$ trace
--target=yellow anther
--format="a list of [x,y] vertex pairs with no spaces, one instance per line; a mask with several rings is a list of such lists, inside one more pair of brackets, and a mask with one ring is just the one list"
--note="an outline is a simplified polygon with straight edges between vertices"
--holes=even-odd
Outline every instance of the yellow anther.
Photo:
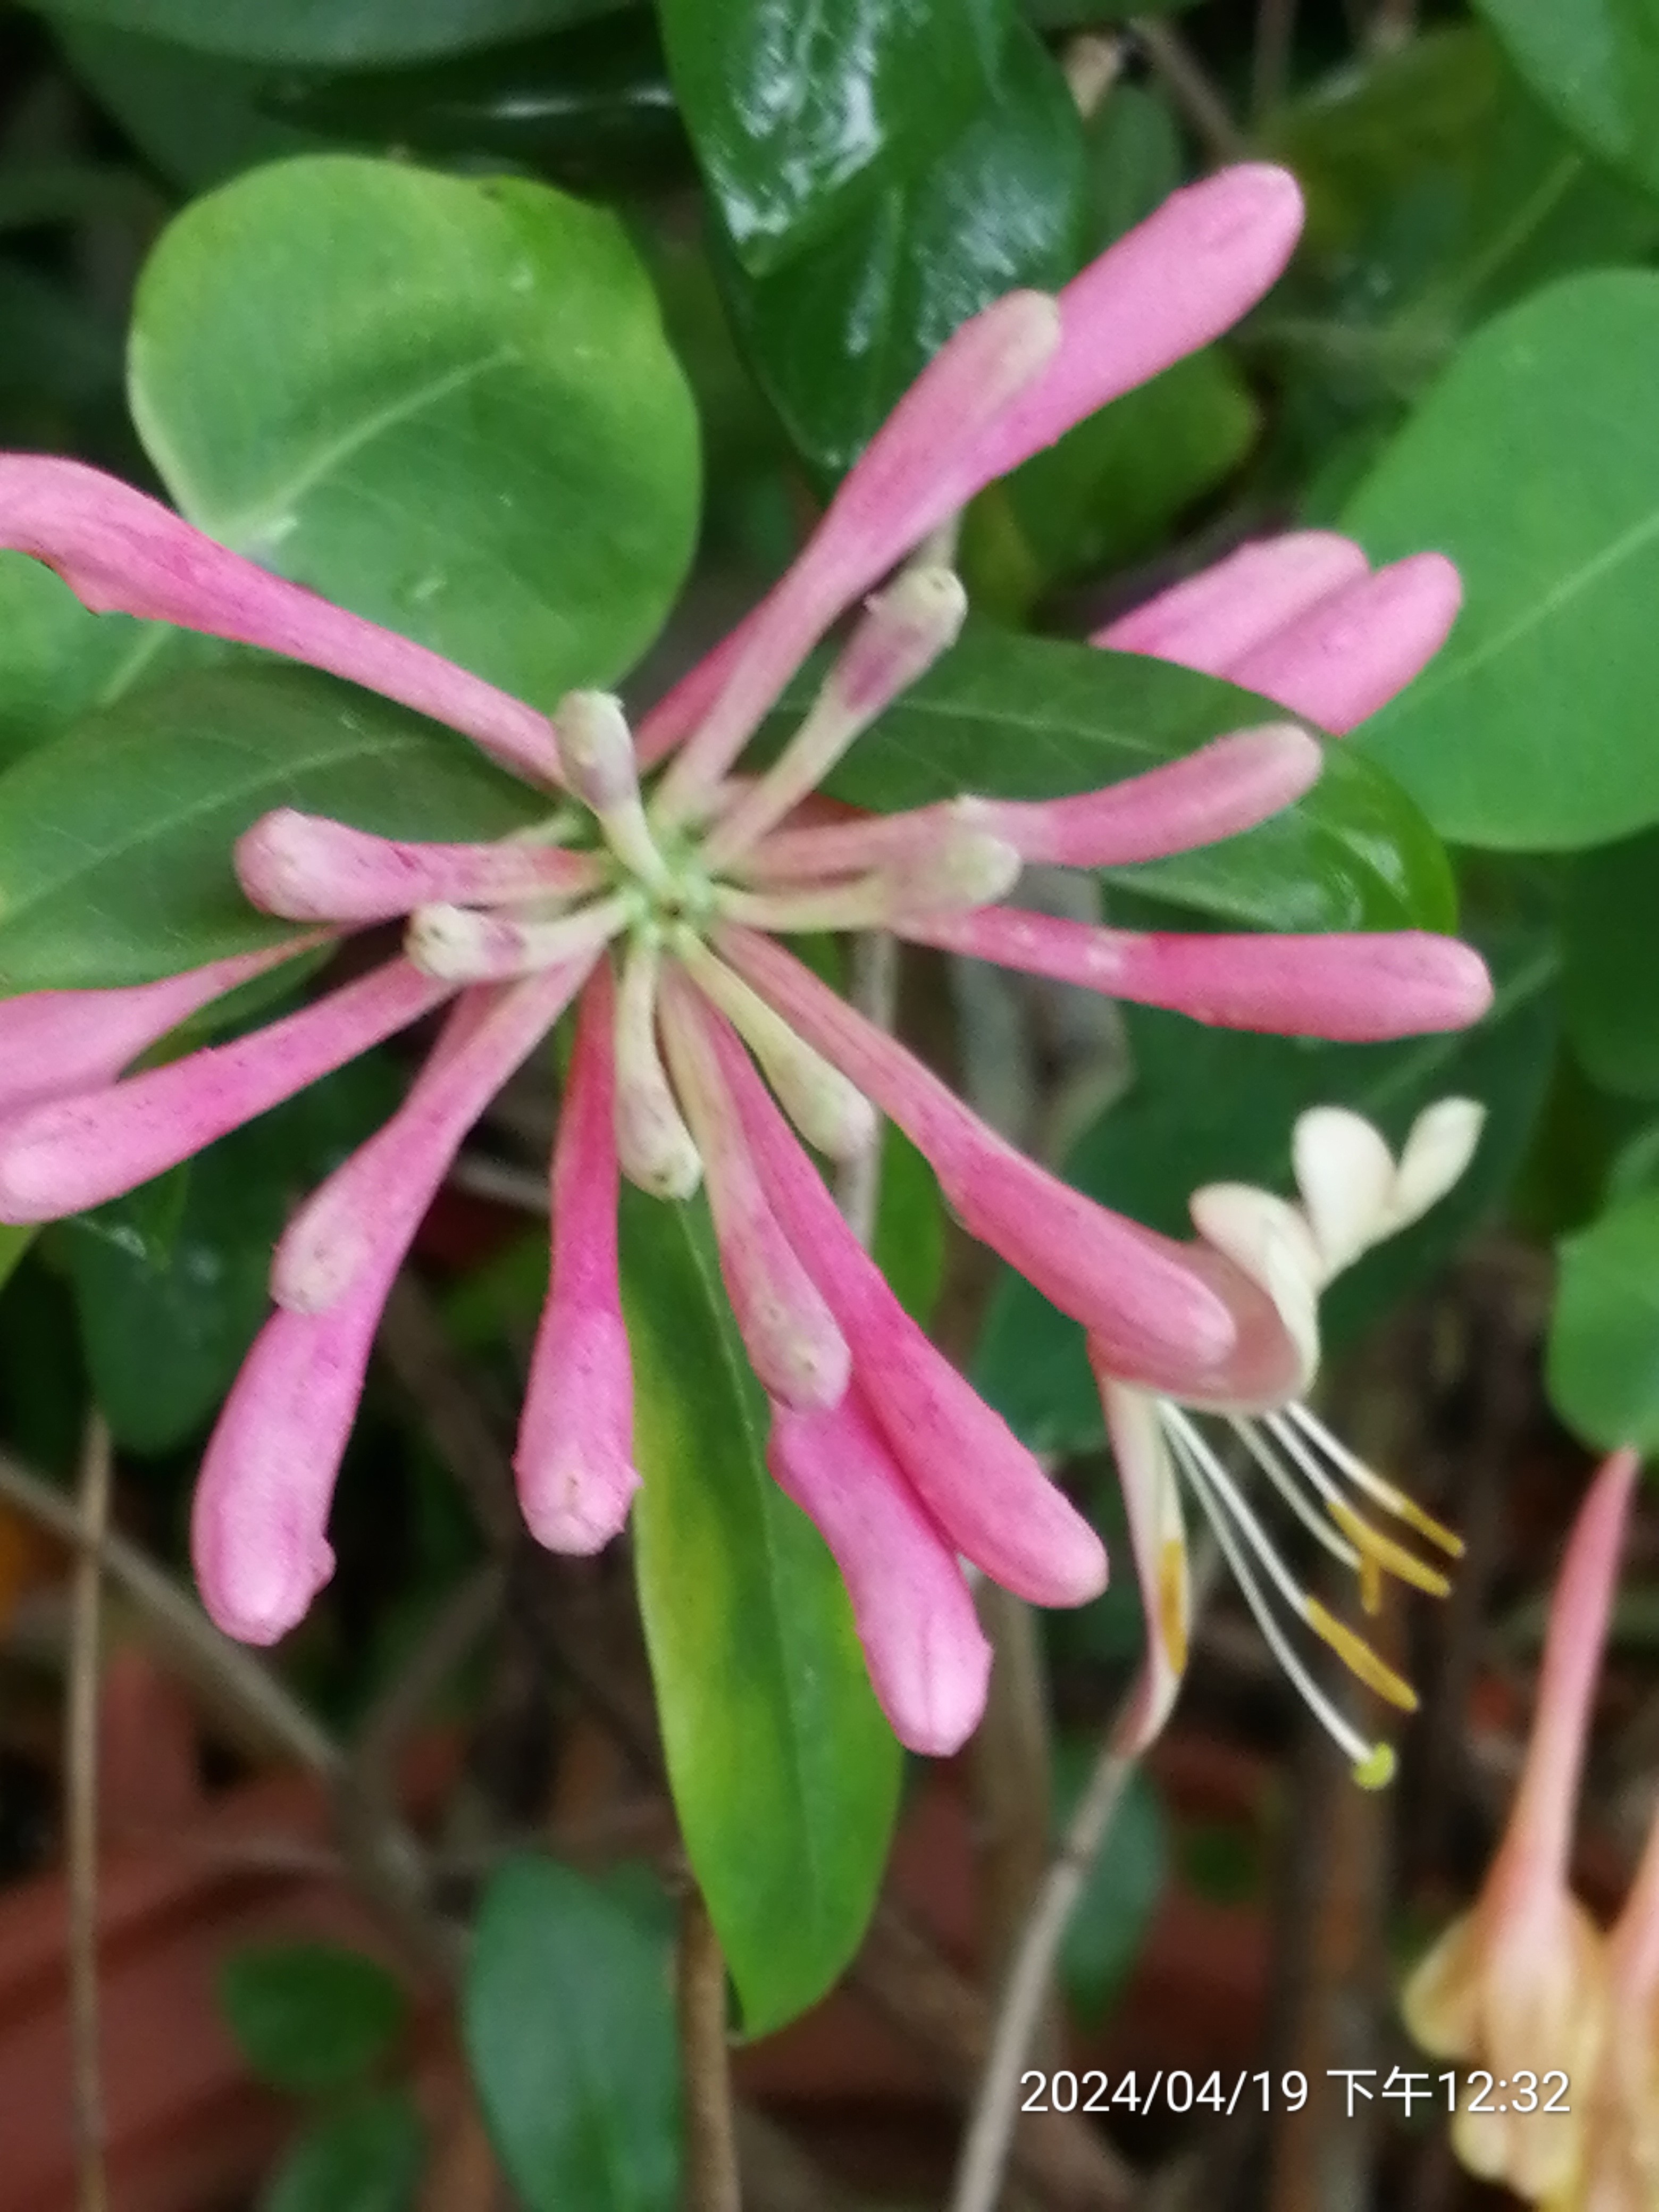
[[1462,1539],[1425,1511],[1411,1495],[1378,1477],[1380,1503],[1452,1559],[1462,1559],[1466,1549]]
[[1377,1529],[1342,1500],[1331,1500],[1328,1506],[1332,1519],[1361,1553],[1361,1599],[1368,1613],[1375,1613],[1380,1602],[1379,1570],[1383,1570],[1425,1593],[1442,1598],[1449,1596],[1452,1584],[1445,1575]]
[[1337,1619],[1316,1600],[1306,1600],[1306,1620],[1316,1633],[1335,1650],[1353,1674],[1387,1701],[1404,1711],[1416,1711],[1419,1699],[1410,1684],[1388,1666],[1364,1640]]
[[1379,1790],[1389,1786],[1395,1778],[1397,1763],[1393,1747],[1385,1742],[1378,1742],[1364,1760],[1357,1762],[1352,1770],[1354,1781],[1362,1788],[1370,1790]]
[[1159,1633],[1171,1668],[1177,1674],[1184,1674],[1188,1656],[1188,1629],[1184,1544],[1177,1538],[1165,1540],[1160,1550],[1158,1601]]

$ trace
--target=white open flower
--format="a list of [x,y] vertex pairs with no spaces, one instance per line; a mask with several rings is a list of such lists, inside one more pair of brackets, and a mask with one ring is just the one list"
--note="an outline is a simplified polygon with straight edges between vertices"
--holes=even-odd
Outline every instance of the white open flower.
[[[1266,1384],[1213,1401],[1179,1401],[1121,1382],[1097,1340],[1090,1346],[1123,1487],[1147,1624],[1146,1660],[1123,1731],[1126,1749],[1142,1748],[1167,1718],[1186,1663],[1191,1610],[1182,1487],[1196,1498],[1265,1637],[1305,1701],[1350,1758],[1358,1781],[1381,1787],[1395,1770],[1391,1747],[1368,1741],[1321,1686],[1298,1647],[1297,1631],[1308,1630],[1373,1690],[1404,1711],[1415,1708],[1415,1693],[1363,1638],[1304,1587],[1251,1492],[1267,1491],[1318,1546],[1356,1575],[1364,1611],[1377,1610],[1385,1573],[1441,1596],[1450,1586],[1436,1557],[1459,1557],[1462,1542],[1334,1435],[1303,1401],[1318,1370],[1318,1298],[1330,1280],[1368,1251],[1420,1218],[1464,1173],[1480,1138],[1485,1109],[1468,1099],[1446,1098],[1418,1116],[1397,1161],[1377,1129],[1357,1113],[1330,1106],[1305,1112],[1295,1125],[1292,1155],[1298,1202],[1246,1184],[1214,1184],[1194,1192],[1189,1207],[1200,1239],[1266,1293],[1284,1340],[1261,1364]],[[1218,1422],[1239,1448],[1230,1467]]]

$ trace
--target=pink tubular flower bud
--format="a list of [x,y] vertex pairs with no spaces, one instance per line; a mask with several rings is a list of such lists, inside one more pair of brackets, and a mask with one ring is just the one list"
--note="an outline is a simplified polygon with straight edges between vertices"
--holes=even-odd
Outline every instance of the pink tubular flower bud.
[[845,882],[752,890],[726,884],[716,888],[715,909],[733,921],[772,934],[894,927],[910,917],[979,908],[1002,896],[1017,881],[1022,866],[1018,853],[1000,839],[957,817],[942,824],[942,833],[907,858]]
[[1213,676],[1223,677],[1246,655],[1340,588],[1369,574],[1366,558],[1359,545],[1334,533],[1305,530],[1245,544],[1200,573],[1166,589],[1093,635],[1091,643],[1113,650],[1155,657]]
[[1333,732],[1344,733],[1404,690],[1443,643],[1461,604],[1461,582],[1454,565],[1438,554],[1415,555],[1371,574],[1358,545],[1326,533],[1302,532],[1243,548],[1095,634],[1096,645],[1157,657],[1226,679],[1271,698]]
[[0,1124],[0,1219],[18,1223],[53,1218],[99,1204],[149,1180],[412,1023],[443,1000],[453,987],[426,977],[401,960],[394,960],[296,1012],[249,1035],[138,1074],[105,1089],[28,1108]]
[[[1431,2054],[1485,2067],[1498,2076],[1558,2071],[1588,2087],[1604,2048],[1607,2028],[1607,1964],[1602,1937],[1566,1885],[1571,1844],[1596,1682],[1616,1586],[1623,1534],[1639,1460],[1627,1449],[1606,1461],[1581,1505],[1551,1603],[1534,1724],[1505,1835],[1475,1905],[1443,1934],[1411,1976],[1402,1999],[1406,2022],[1415,2039]],[[1529,2202],[1556,2201],[1581,2169],[1585,2153],[1589,2101],[1576,2093],[1565,2112],[1523,2112],[1513,2100],[1460,2109],[1453,2123],[1453,2147],[1471,2172],[1506,2184]]]
[[1480,956],[1456,939],[1419,932],[1293,936],[1127,933],[1005,907],[965,915],[905,918],[894,926],[905,938],[1188,1015],[1206,1024],[1340,1041],[1368,1042],[1464,1028],[1482,1017],[1492,1000],[1491,978]]
[[990,833],[1024,860],[1092,868],[1125,866],[1199,848],[1255,827],[1303,796],[1322,772],[1324,751],[1317,740],[1294,724],[1273,724],[1220,738],[1188,756],[1100,790],[1045,801],[1008,801],[966,797],[889,816],[864,816],[778,830],[740,859],[739,872],[761,883],[809,879],[905,863],[963,830]]
[[334,1569],[325,1531],[335,1481],[361,1395],[374,1337],[403,1247],[399,1246],[337,1306],[320,1316],[279,1311],[266,1322],[233,1385],[203,1461],[191,1508],[191,1551],[198,1587],[209,1613],[226,1633],[257,1645],[272,1644],[299,1623]]
[[633,1370],[620,1302],[617,1218],[620,1178],[615,1133],[612,982],[608,964],[599,965],[586,986],[556,1145],[551,1176],[551,1284],[538,1328],[514,1462],[524,1519],[538,1542],[556,1552],[586,1554],[599,1551],[622,1528],[640,1478],[633,1463]]
[[769,1395],[797,1408],[820,1411],[837,1405],[846,1392],[852,1368],[848,1346],[827,1305],[780,1227],[763,1189],[713,1047],[702,1005],[683,978],[670,975],[663,981],[664,1033],[675,1082],[703,1162],[723,1279],[754,1371]]
[[0,455],[0,543],[44,561],[94,611],[118,611],[264,649],[357,683],[465,733],[509,768],[533,781],[556,782],[557,769],[547,718],[434,652],[353,614],[224,549],[157,501],[110,476],[73,461],[27,455]]
[[1304,794],[1320,776],[1324,754],[1317,740],[1295,724],[1280,723],[1245,730],[1217,738],[1189,755],[1095,793],[1043,802],[973,801],[974,817],[1030,860],[1085,867],[1118,866],[1182,853],[1238,835],[1270,818]]
[[804,1413],[775,1406],[766,1456],[775,1480],[818,1528],[842,1571],[877,1698],[902,1743],[921,1754],[948,1757],[968,1738],[982,1713],[992,1655],[955,1556],[911,1490],[854,1386],[834,1410]]
[[1302,228],[1303,204],[1297,183],[1286,170],[1260,162],[1232,166],[1177,191],[1083,270],[1060,295],[1062,341],[1045,374],[1000,416],[975,454],[974,489],[1007,472],[1099,408],[1222,335],[1266,293],[1285,268]]
[[886,591],[870,600],[866,615],[829,675],[808,717],[778,760],[712,830],[703,848],[703,864],[712,872],[722,871],[817,786],[860,734],[954,642],[967,613],[966,593],[954,571],[933,565],[904,570]]
[[639,736],[641,763],[651,765],[695,727],[695,732],[659,787],[653,814],[662,822],[678,821],[700,811],[802,659],[845,608],[996,474],[980,466],[975,446],[1015,396],[1040,376],[1060,341],[1060,310],[1047,295],[1018,290],[1006,295],[961,326],[936,353],[878,429],[842,483],[806,548],[713,666],[696,670],[648,717]]
[[1238,659],[1226,672],[1231,680],[1283,703],[1335,733],[1344,733],[1379,709],[1407,686],[1444,643],[1462,601],[1461,580],[1452,563],[1439,554],[1422,553],[1397,562],[1341,589]]
[[1208,1376],[1225,1364],[1237,1341],[1237,1326],[1226,1299],[1210,1286],[1194,1258],[1180,1246],[1097,1205],[1028,1160],[1000,1139],[900,1044],[873,1027],[776,944],[744,929],[726,927],[715,934],[716,950],[814,1044],[847,1073],[929,1158],[950,1202],[970,1232],[999,1251],[1060,1310],[1111,1338],[1117,1373],[1179,1395],[1202,1398]]
[[371,1264],[388,1206],[422,1193],[422,1212],[435,1195],[464,1138],[493,1097],[541,1042],[581,984],[596,956],[592,951],[514,986],[471,990],[456,1004],[442,1038],[397,1112],[319,1187],[292,1219],[277,1249],[270,1285],[277,1304],[307,1313],[325,1310],[348,1294]]
[[295,920],[364,924],[401,917],[420,905],[441,902],[467,905],[575,894],[596,888],[601,876],[592,856],[514,839],[484,844],[415,843],[380,838],[329,819],[284,808],[267,814],[239,839],[234,851],[237,876],[249,900],[266,912]]
[[1099,1539],[1008,1429],[903,1310],[878,1269],[859,1243],[729,1033],[714,1025],[714,1043],[768,1193],[794,1249],[809,1255],[811,1271],[852,1349],[860,1391],[906,1477],[951,1543],[1005,1587],[1037,1604],[1077,1604],[1097,1595],[1106,1582],[1106,1559]]
[[71,1096],[112,1084],[130,1062],[210,1002],[316,944],[316,936],[307,936],[248,954],[236,955],[147,984],[105,989],[41,991],[0,1000],[0,1115],[9,1115],[52,1098]]

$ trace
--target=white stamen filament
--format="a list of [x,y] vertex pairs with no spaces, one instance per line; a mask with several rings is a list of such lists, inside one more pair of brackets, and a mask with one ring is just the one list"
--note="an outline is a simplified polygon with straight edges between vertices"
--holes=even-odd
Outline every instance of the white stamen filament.
[[1434,1540],[1450,1557],[1462,1557],[1463,1546],[1452,1532],[1445,1530],[1395,1486],[1375,1472],[1304,1405],[1293,1402],[1274,1419],[1275,1425],[1285,1420],[1286,1414],[1330,1459],[1334,1464],[1382,1510]]
[[1361,1564],[1358,1550],[1341,1536],[1297,1485],[1296,1474],[1265,1437],[1256,1420],[1231,1416],[1230,1425],[1286,1504],[1320,1545],[1347,1568],[1358,1571]]
[[[1369,1783],[1386,1778],[1393,1765],[1385,1744],[1369,1741],[1350,1723],[1317,1683],[1285,1634],[1254,1575],[1247,1556],[1228,1520],[1220,1495],[1210,1489],[1207,1471],[1189,1449],[1189,1441],[1172,1427],[1167,1430],[1178,1462],[1204,1507],[1220,1548],[1270,1649],[1308,1706],[1350,1760],[1358,1778]],[[1173,1411],[1165,1401],[1160,1404],[1161,1414]]]
[[1160,1410],[1167,1428],[1182,1440],[1192,1462],[1201,1465],[1215,1495],[1224,1503],[1291,1611],[1305,1620],[1310,1599],[1279,1556],[1260,1519],[1206,1438],[1183,1410],[1167,1401],[1160,1401]]

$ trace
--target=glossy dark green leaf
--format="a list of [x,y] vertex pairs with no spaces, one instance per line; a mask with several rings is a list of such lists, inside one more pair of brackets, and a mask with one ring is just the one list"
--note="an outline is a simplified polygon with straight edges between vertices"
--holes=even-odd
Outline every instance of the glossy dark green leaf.
[[92,23],[177,42],[204,52],[258,61],[313,65],[368,66],[414,57],[458,52],[601,13],[619,0],[281,0],[274,6],[270,0],[37,0],[51,17]]
[[1476,0],[1479,7],[1538,96],[1596,156],[1631,173],[1650,189],[1659,190],[1659,4],[1651,0]]
[[1659,749],[1653,744],[1650,701],[1659,690],[1659,629],[1651,615],[1659,585],[1659,428],[1650,399],[1659,377],[1659,275],[1613,270],[1564,279],[1486,325],[1463,349],[1350,504],[1344,523],[1378,560],[1434,545],[1455,560],[1464,583],[1465,605],[1449,642],[1410,689],[1367,722],[1353,741],[1401,781],[1444,836],[1476,846],[1517,849],[1571,848],[1627,834],[1659,817]]
[[[1103,1848],[1096,1856],[1066,1932],[1060,1963],[1066,1995],[1080,2019],[1091,2025],[1103,2019],[1119,1997],[1141,1951],[1164,1889],[1169,1872],[1169,1840],[1162,1800],[1143,1770],[1136,1765],[1127,1775]],[[1057,1793],[1062,1818],[1068,1817],[1092,1762],[1094,1747],[1070,1739],[1057,1747]]]
[[[1187,1203],[1193,1188],[1214,1181],[1237,1181],[1289,1192],[1291,1133],[1297,1113],[1317,1103],[1344,1104],[1368,1115],[1396,1146],[1422,1108],[1447,1095],[1471,1096],[1486,1104],[1488,1121],[1474,1164],[1454,1192],[1415,1227],[1375,1250],[1334,1285],[1321,1306],[1325,1343],[1338,1346],[1436,1273],[1459,1242],[1498,1203],[1514,1176],[1541,1103],[1554,1045],[1556,951],[1547,940],[1528,937],[1492,951],[1498,998],[1488,1018],[1474,1031],[1379,1045],[1337,1045],[1208,1030],[1173,1015],[1126,1009],[1136,1075],[1132,1090],[1081,1137],[1064,1164],[1066,1178],[1103,1202],[1176,1237],[1191,1234]],[[1060,1450],[1098,1445],[1104,1431],[1081,1333],[1019,1278],[1006,1273],[999,1283],[973,1372],[978,1386],[1035,1448]]]
[[1659,1097],[1659,831],[1648,833],[1579,857],[1571,872],[1562,918],[1564,954],[1563,1001],[1568,1034],[1583,1068],[1597,1084],[1617,1093],[1644,1097]]
[[636,1456],[645,1483],[633,1515],[639,1587],[672,1792],[688,1854],[719,1936],[750,2033],[763,2033],[808,2008],[836,1978],[861,1939],[879,1884],[896,1802],[901,1754],[871,1692],[844,1586],[816,1530],[773,1482],[764,1463],[767,1401],[749,1369],[721,1285],[705,1209],[668,1206],[624,1191],[624,1300],[636,1371]]
[[1079,258],[1084,170],[1080,125],[1057,64],[1024,25],[1012,26],[994,94],[915,169],[881,173],[880,185],[797,259],[757,276],[744,270],[728,244],[720,260],[732,317],[763,386],[800,452],[827,471],[846,469],[921,368],[954,329],[995,297],[1021,284],[1052,289],[1072,275]]
[[[296,1202],[396,1109],[403,1085],[392,1062],[371,1054],[209,1148],[183,1169],[67,1224],[62,1231],[94,1392],[118,1445],[144,1455],[172,1449],[202,1429],[222,1401],[270,1308],[269,1281],[273,1249]],[[159,1194],[177,1201],[160,1235],[141,1211]]]
[[480,1911],[461,2011],[467,2054],[481,2106],[519,2203],[534,2212],[672,2212],[678,2200],[679,2081],[668,1946],[614,1893],[550,1860],[524,1857],[507,1862],[491,1880]]
[[[935,670],[903,696],[826,781],[824,789],[850,803],[887,812],[966,793],[1040,799],[1103,787],[1176,757],[1223,732],[1285,719],[1284,708],[1218,681],[1154,659],[986,629],[970,632]],[[1449,872],[1438,842],[1406,796],[1346,744],[1329,747],[1323,776],[1304,799],[1255,831],[1202,851],[1114,872],[1115,880],[1230,922],[1294,930],[1451,926],[1455,905]],[[799,686],[767,729],[774,744],[792,725],[809,695]]]
[[545,179],[579,190],[608,185],[637,194],[644,186],[689,179],[694,172],[689,143],[671,88],[655,20],[645,10],[628,10],[542,39],[492,47],[480,54],[422,66],[274,84],[264,98],[266,110],[350,143],[407,148],[424,157],[483,157],[532,168]]
[[424,2160],[426,2136],[419,2116],[407,2094],[398,2091],[354,2106],[308,2129],[291,2149],[259,2200],[259,2212],[414,2212]]
[[994,94],[1013,18],[1007,0],[921,0],[921,5],[852,4],[828,9],[793,0],[659,0],[672,77],[706,179],[740,264],[754,276],[775,269],[839,225],[890,183],[914,179]]
[[417,838],[494,837],[520,828],[545,809],[545,799],[496,769],[466,738],[385,702],[306,670],[252,666],[184,675],[139,690],[24,758],[0,778],[0,992],[144,981],[220,956],[278,940],[292,930],[258,914],[241,896],[230,863],[234,839],[268,809],[286,805],[318,811],[386,835]]
[[292,2093],[312,2094],[350,2087],[386,2054],[404,2029],[407,2008],[402,1990],[383,1966],[361,1954],[320,1942],[295,1942],[244,1948],[226,1960],[219,1978],[220,2004],[246,2061],[261,2078]]
[[1551,1404],[1569,1427],[1591,1445],[1607,1450],[1629,1442],[1650,1454],[1659,1449],[1659,1192],[1650,1188],[1617,1204],[1560,1247],[1559,1285],[1548,1346],[1547,1379]]
[[323,157],[273,164],[191,203],[162,236],[139,283],[129,359],[132,412],[147,448],[182,512],[221,542],[439,651],[529,701],[550,707],[568,687],[609,683],[634,662],[672,602],[691,550],[699,493],[696,429],[690,393],[663,337],[651,288],[617,219],[539,185],[507,178],[482,182],[424,173],[403,163]]

